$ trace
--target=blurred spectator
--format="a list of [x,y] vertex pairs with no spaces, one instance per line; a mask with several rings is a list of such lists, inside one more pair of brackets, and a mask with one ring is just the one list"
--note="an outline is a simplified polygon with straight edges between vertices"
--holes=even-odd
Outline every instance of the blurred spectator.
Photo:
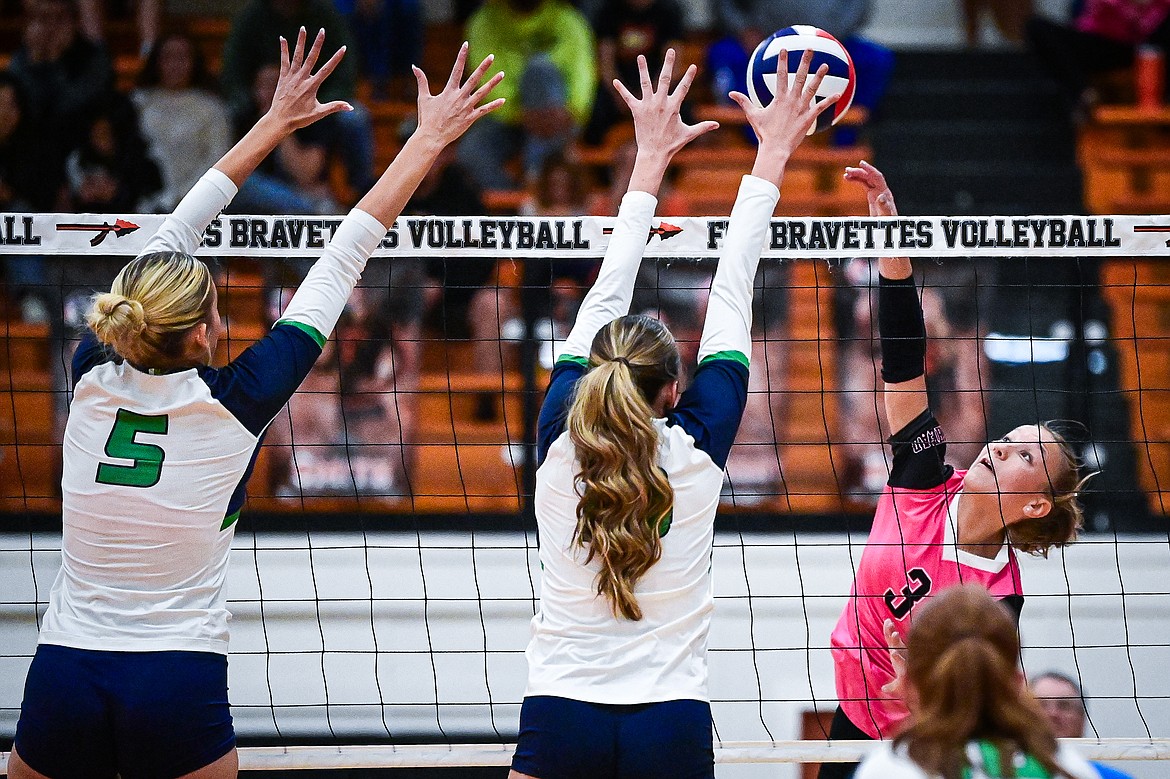
[[[283,141],[244,183],[234,201],[232,210],[239,213],[278,214],[337,214],[341,210],[330,191],[328,175],[331,147],[327,120],[323,120],[296,131]],[[256,70],[252,91],[252,108],[237,127],[237,135],[242,135],[271,105],[280,69],[276,64],[267,64]],[[311,262],[297,261],[306,271]]]
[[134,18],[139,36],[139,55],[144,58],[149,55],[158,41],[163,13],[162,0],[77,0],[79,8],[81,28],[86,37],[94,41],[104,41],[104,30],[106,22]]
[[64,210],[61,187],[64,178],[63,159],[54,156],[44,143],[44,130],[28,112],[26,97],[20,82],[9,72],[0,72],[0,211],[45,211]]
[[66,160],[66,173],[73,209],[80,212],[109,213],[134,213],[144,210],[142,206],[162,188],[162,179],[158,168],[148,154],[146,143],[139,131],[138,118],[133,105],[127,97],[114,92],[93,110],[87,121],[82,123],[83,135],[81,142],[71,151]]
[[1099,101],[1098,91],[1090,84],[1094,76],[1132,66],[1138,44],[1157,45],[1165,51],[1170,49],[1170,0],[1085,0],[1082,8],[1069,23],[1059,23],[1037,16],[1028,21],[1027,34],[1029,43],[1046,68],[1062,87],[1070,106],[1080,119]]
[[[43,145],[42,132],[28,115],[25,98],[19,82],[9,73],[0,71],[0,212],[68,210],[65,202],[63,161]],[[9,255],[3,260],[4,276],[13,299],[20,302],[22,318],[27,321],[45,322],[49,320],[49,301],[54,292],[48,288],[43,257]]]
[[[1032,678],[1031,689],[1048,719],[1056,738],[1083,738],[1087,714],[1083,692],[1078,684],[1072,677],[1056,671],[1049,671]],[[1090,762],[1100,775],[1101,779],[1132,779],[1130,775],[1100,763]]]
[[963,0],[963,7],[967,44],[973,47],[979,45],[984,13],[989,10],[998,31],[1006,40],[1016,44],[1023,42],[1026,23],[1033,10],[1032,0]]
[[[675,0],[606,0],[595,18],[594,27],[597,38],[599,85],[592,115],[584,134],[584,140],[593,146],[602,143],[609,128],[628,116],[628,110],[619,98],[612,84],[615,78],[638,94],[639,75],[636,57],[643,54],[649,62],[662,63],[667,49],[673,46],[678,50],[683,34],[681,10]],[[684,66],[680,63],[675,72],[681,72]]]
[[109,56],[103,44],[82,37],[77,4],[72,0],[27,0],[21,47],[14,53],[10,65],[11,72],[20,82],[28,99],[27,107],[32,119],[46,130],[45,149],[51,145],[61,150],[73,148],[80,142],[88,117],[112,89],[113,73]]
[[[249,0],[234,19],[223,49],[221,81],[228,107],[237,127],[246,122],[252,108],[252,95],[257,73],[271,62],[272,45],[282,35],[292,51],[302,25],[308,33],[306,45],[311,45],[318,31],[326,30],[326,42],[320,58],[323,62],[343,45],[352,47],[347,23],[328,0]],[[373,183],[373,130],[369,112],[355,101],[358,63],[356,52],[349,51],[321,88],[318,98],[323,102],[345,99],[355,110],[336,113],[317,123],[322,137],[329,139],[331,149],[336,152],[344,164],[350,189],[359,193],[367,191]]]
[[226,108],[218,96],[211,91],[211,82],[198,47],[191,36],[181,33],[173,33],[164,37],[148,56],[131,97],[139,112],[143,133],[150,146],[150,153],[162,171],[164,186],[153,205],[156,212],[170,213],[181,198],[210,167],[231,147],[231,130]]
[[535,179],[546,157],[565,148],[587,122],[597,87],[595,47],[592,32],[584,16],[563,0],[489,0],[468,20],[469,62],[478,62],[491,53],[496,57],[489,74],[503,70],[508,75],[492,94],[507,100],[503,107],[471,127],[458,148],[458,159],[478,180],[484,189],[508,189],[517,183],[505,166],[513,156],[520,152],[524,178]]
[[424,31],[419,0],[334,0],[337,9],[349,23],[363,75],[370,80],[373,100],[400,99],[413,100],[416,87],[411,71],[411,65],[422,62]]
[[[871,0],[713,0],[715,16],[724,37],[713,43],[708,53],[708,66],[713,82],[714,97],[728,103],[727,94],[732,88],[746,94],[746,73],[749,56],[763,39],[778,30],[797,24],[813,25],[830,33],[840,41],[854,62],[857,82],[853,105],[864,107],[872,115],[886,92],[893,69],[894,56],[891,50],[858,35],[870,12]],[[856,142],[856,130],[852,127],[839,127],[834,132],[835,143],[846,145]]]

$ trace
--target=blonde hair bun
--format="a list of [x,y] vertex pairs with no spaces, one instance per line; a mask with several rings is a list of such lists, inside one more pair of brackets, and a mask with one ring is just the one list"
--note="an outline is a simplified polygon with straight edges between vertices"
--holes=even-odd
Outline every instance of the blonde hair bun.
[[116,347],[127,338],[137,336],[146,328],[145,313],[141,303],[117,293],[110,292],[97,295],[87,319],[88,323],[101,342]]

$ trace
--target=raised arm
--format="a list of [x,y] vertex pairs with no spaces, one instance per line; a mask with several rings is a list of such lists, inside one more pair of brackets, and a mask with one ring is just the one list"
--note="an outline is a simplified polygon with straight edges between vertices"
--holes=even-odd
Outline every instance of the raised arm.
[[339,49],[316,73],[312,73],[325,39],[325,30],[319,31],[311,47],[306,53],[306,31],[302,26],[291,57],[286,39],[280,38],[281,61],[279,77],[270,109],[194,186],[143,249],[143,254],[161,251],[177,251],[191,254],[198,248],[204,231],[236,194],[238,188],[276,147],[294,131],[333,113],[353,109],[348,103],[338,101],[322,104],[317,100],[317,90],[345,55],[345,48]]
[[657,203],[656,197],[667,168],[674,155],[693,139],[718,127],[717,123],[709,121],[687,126],[678,112],[698,70],[693,64],[689,67],[672,94],[670,90],[675,51],[668,49],[656,87],[651,79],[645,57],[638,57],[641,98],[636,97],[617,79],[612,83],[633,114],[637,152],[628,188],[619,209],[618,219],[595,283],[585,297],[572,330],[563,348],[561,356],[583,358],[589,354],[593,338],[600,329],[614,319],[629,313],[635,280]]
[[811,51],[805,51],[791,85],[788,78],[787,51],[781,51],[778,60],[776,96],[766,108],[759,108],[741,93],[733,92],[730,96],[742,107],[760,142],[751,175],[744,177],[731,215],[723,250],[712,286],[699,353],[700,360],[719,354],[736,354],[746,364],[751,351],[752,300],[755,276],[788,159],[804,138],[819,114],[836,101],[831,97],[816,103],[814,96],[828,68],[824,64],[810,76]]
[[[882,356],[881,372],[884,383],[884,401],[891,433],[896,434],[922,414],[928,407],[925,373],[926,336],[922,310],[909,259],[884,257],[879,260],[878,322]],[[881,172],[866,161],[861,161],[858,167],[846,167],[845,178],[865,187],[871,217],[896,217],[897,211],[893,196]]]
[[492,56],[485,58],[467,80],[462,81],[469,47],[464,42],[446,85],[438,95],[431,95],[425,74],[416,67],[414,71],[419,87],[418,108],[419,126],[385,172],[340,225],[321,258],[313,266],[281,317],[281,322],[294,323],[311,333],[321,345],[332,331],[369,258],[442,150],[462,135],[474,121],[504,104],[502,98],[480,105],[504,74],[498,73],[485,83],[481,82],[492,61]]

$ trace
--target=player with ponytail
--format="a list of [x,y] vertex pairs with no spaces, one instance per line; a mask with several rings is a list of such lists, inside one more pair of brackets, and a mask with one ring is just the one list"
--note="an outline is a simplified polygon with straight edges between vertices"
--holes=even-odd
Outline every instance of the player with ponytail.
[[1080,756],[1059,745],[1040,706],[1023,681],[1017,665],[1020,649],[1014,615],[978,584],[952,586],[924,605],[911,627],[905,651],[907,668],[902,682],[911,714],[908,727],[892,742],[884,743],[868,756],[857,771],[857,779],[996,779],[1007,777],[1093,779],[1097,774]]
[[503,73],[479,85],[492,61],[489,56],[464,83],[465,43],[444,89],[434,96],[417,68],[419,126],[389,168],[340,225],[272,330],[224,368],[210,367],[222,329],[214,280],[207,266],[193,256],[205,230],[261,161],[293,131],[350,106],[342,102],[318,103],[317,90],[345,53],[341,48],[314,74],[313,70],[325,40],[322,30],[308,50],[303,27],[291,56],[282,38],[280,73],[271,109],[187,194],[140,255],[120,271],[109,292],[96,296],[72,365],[73,394],[63,444],[62,509],[62,568],[53,586],[29,673],[8,772],[12,779],[111,777],[215,779],[237,775],[235,736],[227,698],[228,613],[223,588],[236,521],[264,431],[313,366],[370,257],[441,150],[502,101],[481,104]]
[[[896,737],[909,710],[896,691],[896,671],[889,647],[910,630],[916,604],[958,583],[978,583],[1019,615],[1024,596],[1015,552],[1043,555],[1074,540],[1083,520],[1077,496],[1087,480],[1069,444],[1048,425],[1024,425],[987,444],[967,470],[957,470],[945,463],[946,437],[928,405],[925,371],[926,337],[922,310],[909,259],[884,257],[879,260],[878,316],[884,403],[894,458],[887,483],[879,499],[866,547],[858,565],[852,592],[831,637],[839,705],[829,733],[830,739],[882,739]],[[865,187],[871,217],[897,217],[895,201],[880,171],[863,161],[859,167],[846,168],[845,178]],[[857,766],[828,762],[820,768],[819,779],[848,779]]]
[[689,127],[679,118],[679,107],[696,73],[691,65],[673,94],[669,91],[674,53],[669,51],[656,87],[640,57],[641,98],[614,82],[634,117],[637,158],[603,264],[555,365],[539,419],[535,511],[540,535],[541,601],[527,653],[529,672],[511,778],[626,777],[696,779],[713,777],[712,725],[707,682],[706,647],[713,602],[711,574],[713,527],[726,460],[746,403],[754,279],[787,161],[819,113],[834,103],[811,100],[827,67],[810,76],[811,55],[805,56],[790,87],[784,54],[777,82],[785,85],[767,109],[755,108],[745,96],[734,93],[761,141],[752,174],[743,178],[712,288],[692,386],[680,394],[680,353],[672,335],[658,319],[628,315],[636,275],[652,224],[658,188],[670,160],[687,142],[715,126],[708,122]]

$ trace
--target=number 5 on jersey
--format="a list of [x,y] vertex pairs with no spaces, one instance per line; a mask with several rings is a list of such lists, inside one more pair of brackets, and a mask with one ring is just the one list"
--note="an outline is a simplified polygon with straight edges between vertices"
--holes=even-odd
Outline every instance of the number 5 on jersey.
[[140,433],[152,435],[165,435],[168,430],[168,415],[142,415],[123,409],[118,409],[116,420],[105,447],[105,455],[114,458],[133,461],[132,465],[101,462],[97,468],[96,483],[112,485],[147,488],[159,483],[165,452],[159,445],[136,441],[136,436]]

